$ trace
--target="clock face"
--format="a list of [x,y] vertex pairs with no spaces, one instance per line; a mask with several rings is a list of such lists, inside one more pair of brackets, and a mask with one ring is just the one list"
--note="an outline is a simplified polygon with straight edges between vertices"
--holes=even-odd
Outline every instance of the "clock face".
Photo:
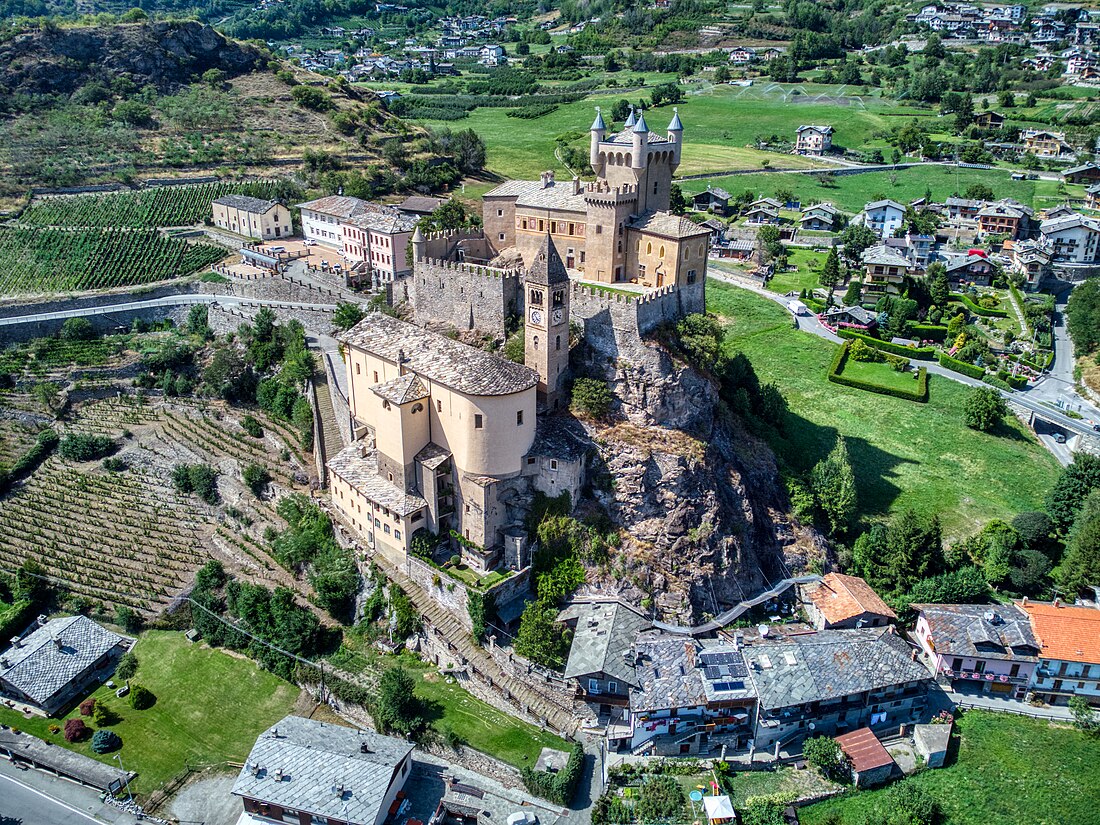
[[562,308],[558,308],[553,310],[552,316],[552,320],[554,324],[561,324],[564,316]]
[[543,321],[543,314],[541,310],[534,308],[530,310],[530,319],[531,323],[536,324],[541,324]]

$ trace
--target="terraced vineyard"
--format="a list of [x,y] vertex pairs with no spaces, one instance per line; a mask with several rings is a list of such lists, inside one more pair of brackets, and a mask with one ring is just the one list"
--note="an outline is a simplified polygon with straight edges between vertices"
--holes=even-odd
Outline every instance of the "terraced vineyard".
[[12,295],[77,291],[141,285],[189,275],[207,267],[226,256],[224,250],[209,244],[190,244],[178,239],[166,237],[152,229],[125,230],[109,229],[64,229],[0,226],[0,295]]
[[0,466],[10,467],[31,447],[35,439],[35,434],[33,430],[13,421],[0,421]]
[[243,194],[266,199],[274,197],[281,185],[274,181],[258,181],[249,183],[221,182],[208,184],[169,186],[130,192],[47,197],[33,202],[20,218],[18,222],[29,226],[158,228],[195,225],[211,215],[211,200],[230,194]]

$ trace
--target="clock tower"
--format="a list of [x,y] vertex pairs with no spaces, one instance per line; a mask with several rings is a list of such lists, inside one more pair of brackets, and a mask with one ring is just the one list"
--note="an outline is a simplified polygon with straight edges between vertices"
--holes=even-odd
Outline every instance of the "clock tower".
[[560,402],[560,385],[568,367],[569,357],[569,303],[570,285],[567,270],[551,239],[547,233],[525,278],[525,364],[539,372],[538,399],[544,402],[547,409],[556,409]]

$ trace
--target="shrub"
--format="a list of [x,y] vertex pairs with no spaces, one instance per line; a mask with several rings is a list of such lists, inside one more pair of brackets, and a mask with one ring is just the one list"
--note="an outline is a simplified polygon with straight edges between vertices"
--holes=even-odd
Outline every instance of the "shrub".
[[76,341],[89,340],[95,337],[95,332],[91,323],[88,319],[81,317],[74,317],[68,319],[64,322],[58,336],[63,340],[68,341]]
[[126,462],[119,458],[113,457],[108,457],[103,460],[102,465],[103,469],[109,472],[115,473],[125,471],[127,467]]
[[909,328],[912,335],[923,340],[929,340],[937,342],[942,342],[946,339],[947,333],[947,328],[945,325],[933,324],[911,324]]
[[920,360],[932,360],[936,355],[936,350],[931,347],[909,347],[882,340],[868,335],[844,328],[839,328],[836,333],[839,337],[851,340],[859,340],[868,345],[884,352]]
[[64,458],[71,461],[88,461],[104,457],[115,449],[115,443],[110,437],[79,434],[69,434],[61,439],[58,446],[58,452]]
[[93,697],[86,700],[79,705],[79,709],[81,716],[87,717],[93,715],[96,705],[96,699]]
[[967,426],[982,431],[989,431],[1002,421],[1008,410],[1007,404],[997,390],[985,387],[979,387],[972,390],[964,404],[964,419]]
[[846,755],[835,740],[827,736],[816,736],[806,740],[803,746],[803,754],[808,762],[818,768],[822,775],[834,781],[842,781],[850,778],[850,766]]
[[985,374],[985,369],[951,357],[940,351],[937,357],[940,365],[948,369],[962,374],[972,378],[981,379]]
[[962,294],[954,293],[950,295],[950,300],[961,303],[970,311],[977,315],[984,317],[990,317],[1003,318],[1008,317],[1008,311],[1002,309],[990,308],[985,307],[973,302],[970,298]]
[[589,378],[579,378],[574,382],[571,405],[573,412],[596,419],[601,419],[606,417],[610,411],[613,400],[613,396],[606,382]]
[[302,106],[317,111],[328,111],[334,107],[332,100],[321,90],[308,86],[299,85],[294,87],[292,91],[292,96],[297,103]]
[[269,471],[261,465],[255,463],[251,463],[246,466],[242,472],[242,478],[244,482],[258,498],[260,496],[265,486],[270,482],[271,478]]
[[119,749],[122,745],[122,740],[118,735],[112,731],[104,730],[97,730],[93,736],[91,747],[94,752],[98,754],[104,754],[112,752]]
[[137,710],[144,710],[152,707],[156,700],[155,695],[148,689],[140,685],[132,685],[130,692],[130,703],[133,708]]
[[139,633],[143,628],[145,623],[143,618],[140,613],[127,606],[119,606],[116,610],[116,623],[125,629],[127,633]]
[[247,434],[255,438],[259,439],[264,437],[264,429],[258,420],[253,415],[246,415],[242,421],[242,427]]
[[115,724],[120,721],[120,717],[115,713],[111,707],[101,701],[95,707],[93,716],[96,726],[100,728],[106,727]]
[[848,357],[854,361],[868,363],[875,363],[883,361],[884,357],[883,353],[873,348],[861,340],[855,339],[849,344],[848,353]]
[[64,737],[68,742],[73,743],[82,741],[87,738],[90,730],[85,724],[82,719],[76,718],[65,720],[64,727]]
[[568,805],[571,801],[582,773],[585,759],[583,747],[578,743],[574,743],[565,767],[555,774],[545,771],[536,771],[528,767],[522,767],[521,776],[525,787],[529,792],[554,804],[564,806]]
[[216,484],[217,471],[208,465],[199,464],[191,465],[180,464],[175,466],[172,473],[172,480],[177,491],[183,494],[194,493],[209,504],[215,504],[220,500]]

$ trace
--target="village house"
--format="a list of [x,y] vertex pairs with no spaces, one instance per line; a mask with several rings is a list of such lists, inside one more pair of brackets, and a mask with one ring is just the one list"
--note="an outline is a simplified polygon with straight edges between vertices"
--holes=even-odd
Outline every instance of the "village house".
[[1070,606],[1057,600],[1052,603],[1033,602],[1025,599],[1017,605],[1029,617],[1033,632],[1039,644],[1039,664],[1034,673],[1030,688],[1035,697],[1050,705],[1066,705],[1073,695],[1084,697],[1093,707],[1100,708],[1100,608],[1094,606]]
[[833,231],[837,228],[839,213],[835,206],[830,203],[821,203],[802,208],[802,214],[799,220],[801,228],[805,230],[824,231]]
[[834,130],[832,126],[812,125],[800,125],[796,131],[796,138],[794,150],[796,154],[811,156],[820,156],[828,153],[831,149]]
[[1035,155],[1040,158],[1055,159],[1072,155],[1072,149],[1065,140],[1065,133],[1045,130],[1029,130],[1021,131],[1020,140],[1024,145],[1024,151]]
[[886,782],[899,770],[893,758],[870,728],[865,727],[834,738],[850,762],[854,784],[858,788],[872,787]]
[[307,241],[313,241],[338,250],[342,244],[343,234],[341,230],[341,223],[363,211],[365,202],[357,198],[337,195],[333,195],[297,205],[300,210],[303,236]]
[[1051,253],[1053,262],[1075,264],[1092,264],[1100,260],[1100,221],[1077,214],[1071,214],[1042,221],[1040,225],[1041,242]]
[[994,693],[1023,698],[1038,662],[1039,646],[1026,614],[1014,605],[971,605],[915,604],[911,607],[920,613],[913,634],[934,667],[935,672],[950,681],[953,690],[963,693]]
[[1062,174],[1063,182],[1071,184],[1090,184],[1100,181],[1100,164],[1090,162],[1067,169]]
[[1086,207],[1092,209],[1096,209],[1100,208],[1100,182],[1091,186],[1086,189]]
[[275,200],[267,200],[241,195],[226,195],[212,201],[212,220],[214,225],[222,229],[256,240],[270,240],[293,235],[291,213],[285,205]]
[[630,690],[639,686],[635,671],[634,660],[630,651],[638,634],[652,623],[632,607],[615,602],[578,603],[571,605],[558,615],[558,620],[573,626],[574,633],[564,674],[566,678],[576,680],[578,694],[587,702],[595,706],[601,716],[610,716],[613,706],[625,706],[629,704]]
[[869,295],[896,294],[900,293],[906,278],[914,277],[920,272],[920,268],[914,261],[883,244],[868,248],[863,254],[862,259],[865,289]]
[[[1044,278],[1049,274],[1052,258],[1050,251],[1035,241],[1027,240],[1011,242],[1007,241],[1005,247],[1010,253],[1010,270],[1024,275],[1028,288],[1037,288]],[[1007,249],[1010,243],[1012,248]]]
[[903,226],[906,208],[903,204],[888,199],[866,203],[863,210],[854,220],[853,223],[862,223],[874,231],[883,239],[893,236],[896,231]]
[[949,218],[971,220],[977,218],[978,213],[985,203],[981,200],[952,197],[948,197],[945,201],[946,213]]
[[921,268],[926,267],[932,258],[933,252],[934,237],[929,235],[921,235],[910,232],[901,237],[887,237],[883,242],[885,246],[906,257]]
[[134,640],[109,631],[83,615],[48,620],[41,615],[30,632],[12,639],[11,646],[0,655],[0,704],[28,709],[32,713],[48,716],[60,716],[76,701],[82,698],[111,675],[120,657],[130,648]]
[[1012,239],[1026,238],[1030,231],[1031,221],[1034,213],[1031,208],[1010,199],[1005,199],[997,202],[985,205],[977,214],[978,227],[979,233],[985,235],[989,234],[1004,235]]
[[976,114],[974,118],[974,122],[979,128],[987,130],[999,130],[1004,126],[1005,120],[1005,116],[1000,113],[992,111],[987,111]]
[[845,327],[854,328],[858,330],[868,330],[877,325],[877,317],[875,313],[860,306],[841,306],[828,309],[822,317],[823,322],[832,328]]
[[708,184],[706,191],[694,195],[692,199],[694,211],[712,212],[723,216],[728,215],[729,203],[732,195],[723,189],[714,187]]
[[741,66],[747,65],[757,61],[757,51],[751,47],[743,46],[739,46],[734,48],[730,51],[729,58],[729,62],[734,65]]
[[981,286],[990,286],[996,271],[996,267],[985,252],[981,250],[973,249],[964,254],[954,253],[948,253],[943,256],[943,261],[949,280],[958,283],[970,283]]
[[244,808],[237,825],[263,825],[267,823],[338,823],[342,825],[382,825],[391,814],[391,809],[403,794],[402,790],[411,773],[414,743],[369,731],[288,715],[259,736],[233,786],[232,793],[242,799]]
[[381,284],[390,283],[396,278],[408,274],[411,270],[407,250],[416,227],[417,218],[412,218],[395,209],[370,205],[372,207],[341,222],[342,243],[341,247],[344,258],[352,264],[365,263],[367,271]]
[[784,206],[772,198],[762,198],[750,204],[744,212],[747,223],[754,224],[778,224],[783,222],[778,210]]
[[802,605],[816,630],[822,630],[884,627],[897,619],[896,615],[862,578],[834,573],[826,574],[821,581],[803,585],[801,589]]

